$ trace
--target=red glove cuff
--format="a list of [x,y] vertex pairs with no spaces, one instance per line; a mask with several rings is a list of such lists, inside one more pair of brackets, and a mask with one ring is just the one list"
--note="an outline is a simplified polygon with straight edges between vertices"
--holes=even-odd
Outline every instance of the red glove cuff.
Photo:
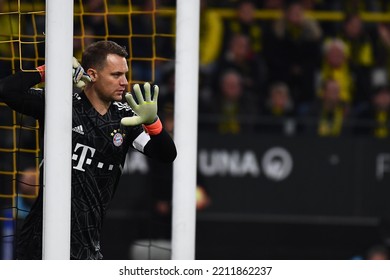
[[143,125],[144,128],[149,135],[156,135],[160,134],[163,128],[162,124],[159,118],[155,121],[155,122],[149,125]]
[[41,82],[44,82],[45,80],[45,65],[40,65],[42,66],[39,66],[36,68],[41,76]]

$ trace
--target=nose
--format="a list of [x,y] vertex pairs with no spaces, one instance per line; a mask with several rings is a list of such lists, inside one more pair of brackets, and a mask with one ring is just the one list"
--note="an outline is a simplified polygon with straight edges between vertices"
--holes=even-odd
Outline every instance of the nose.
[[128,85],[128,81],[125,75],[124,74],[120,80],[120,85],[123,86],[127,86]]

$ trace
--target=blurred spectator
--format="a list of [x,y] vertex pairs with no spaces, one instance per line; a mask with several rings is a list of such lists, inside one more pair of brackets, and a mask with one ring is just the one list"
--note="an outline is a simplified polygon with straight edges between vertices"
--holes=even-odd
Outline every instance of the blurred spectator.
[[250,56],[258,56],[262,53],[263,45],[262,41],[263,39],[263,33],[260,22],[255,18],[256,6],[253,0],[239,0],[236,6],[235,11],[235,17],[225,20],[224,45],[223,51],[224,53],[227,49],[230,41],[235,34],[243,34],[249,38],[250,52]]
[[354,103],[363,102],[368,99],[371,88],[371,71],[374,64],[374,48],[373,43],[359,14],[350,14],[345,19],[341,33],[339,36],[344,42],[346,46],[346,52],[350,69],[354,75],[355,91],[353,99]]
[[336,137],[345,132],[344,128],[349,112],[349,106],[345,103],[341,97],[341,88],[337,80],[332,79],[328,79],[323,81],[320,94],[318,100],[314,103],[309,115],[314,125],[314,129],[312,129],[312,124],[308,123],[308,131],[322,137]]
[[272,133],[282,135],[291,135],[295,134],[296,130],[296,123],[295,118],[294,105],[291,99],[289,89],[285,83],[279,82],[271,85],[266,102],[262,111],[260,123],[257,130],[260,133]]
[[383,23],[379,24],[378,23],[378,28],[377,28],[380,41],[381,41],[381,45],[383,48],[383,56],[384,68],[386,69],[387,75],[387,80],[390,80],[390,25],[389,25]]
[[222,20],[219,14],[215,11],[207,7],[207,0],[201,0],[200,25],[200,66],[202,73],[208,74],[213,67],[215,63],[219,58],[222,51],[223,37],[223,29],[224,31]]
[[236,70],[229,69],[222,73],[218,82],[218,90],[214,93],[215,97],[212,102],[206,104],[202,104],[201,109],[201,113],[204,116],[212,115],[217,120],[216,128],[219,133],[235,134],[245,132],[252,131],[253,129],[254,118],[256,117],[256,104],[253,100],[253,96],[245,91],[245,87],[243,86],[242,77]]
[[358,135],[373,136],[377,138],[388,138],[390,135],[390,88],[387,86],[383,86],[376,89],[371,99],[371,104],[367,107],[359,112],[357,112],[357,117],[358,123],[354,130]]
[[241,75],[242,79],[242,84],[245,91],[255,96],[259,97],[259,96],[263,89],[265,80],[265,71],[264,66],[261,60],[251,55],[250,44],[249,38],[246,35],[237,33],[232,36],[229,47],[225,54],[218,62],[216,66],[215,72],[211,81],[211,86],[215,91],[219,85],[218,82],[226,69],[233,69]]
[[297,1],[293,1],[286,6],[282,18],[273,21],[267,30],[264,42],[264,52],[269,72],[269,78],[270,82],[281,81],[286,82],[290,89],[292,98],[295,104],[299,105],[311,101],[313,98],[315,75],[316,70],[320,68],[320,46],[322,35],[322,31],[318,23],[314,20],[306,17],[304,13],[304,9],[301,3]]
[[353,99],[353,77],[351,72],[349,68],[347,48],[345,44],[342,40],[338,39],[329,39],[324,42],[323,64],[320,75],[320,79],[321,83],[329,79],[336,80],[340,88],[340,99],[344,102],[350,104]]

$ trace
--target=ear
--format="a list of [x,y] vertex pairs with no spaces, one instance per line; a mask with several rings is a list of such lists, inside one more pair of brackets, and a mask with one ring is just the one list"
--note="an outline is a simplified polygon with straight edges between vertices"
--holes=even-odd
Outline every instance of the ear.
[[95,69],[91,68],[90,67],[87,71],[87,73],[90,77],[93,83],[94,82],[95,82],[97,78],[97,71]]

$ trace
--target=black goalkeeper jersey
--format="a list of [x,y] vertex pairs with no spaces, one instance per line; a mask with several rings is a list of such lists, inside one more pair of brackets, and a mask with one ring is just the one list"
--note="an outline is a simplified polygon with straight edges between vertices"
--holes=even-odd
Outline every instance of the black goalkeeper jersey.
[[[102,255],[100,251],[100,235],[105,214],[117,187],[128,149],[131,147],[151,157],[157,158],[163,161],[173,161],[176,155],[175,145],[169,135],[163,130],[159,135],[149,136],[144,130],[142,126],[125,127],[120,124],[121,118],[134,115],[132,110],[127,103],[113,102],[105,115],[100,115],[92,106],[84,92],[73,94],[72,147],[72,189],[71,222],[71,259],[101,259]],[[30,89],[30,87],[39,82],[39,74],[19,73],[0,82],[0,98],[15,110],[36,117],[40,122],[42,127],[44,116],[44,92]],[[18,259],[41,259],[42,229],[42,191],[26,220],[19,238],[18,253]]]

